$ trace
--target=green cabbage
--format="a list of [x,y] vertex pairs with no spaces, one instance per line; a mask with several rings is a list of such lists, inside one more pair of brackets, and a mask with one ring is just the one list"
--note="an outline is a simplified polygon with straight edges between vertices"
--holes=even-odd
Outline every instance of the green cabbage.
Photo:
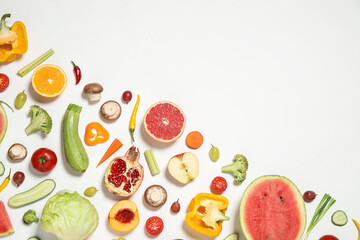
[[51,197],[45,204],[41,217],[41,226],[44,231],[54,233],[59,240],[80,240],[85,239],[91,235],[94,232],[98,225],[98,214],[94,206],[85,198],[81,196],[76,192],[71,193],[67,192],[59,193]]

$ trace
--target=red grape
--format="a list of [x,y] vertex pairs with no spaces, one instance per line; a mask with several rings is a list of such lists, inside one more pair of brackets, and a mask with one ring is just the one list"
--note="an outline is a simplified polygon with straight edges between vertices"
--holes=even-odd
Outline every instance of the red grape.
[[13,179],[14,183],[18,186],[20,186],[23,182],[25,178],[25,174],[23,172],[19,171],[18,170],[15,174],[14,172]]
[[125,91],[122,96],[123,103],[124,101],[126,104],[130,102],[132,98],[132,93],[129,91]]
[[304,201],[307,202],[312,202],[315,198],[316,196],[315,192],[311,191],[306,191],[303,195]]
[[180,205],[178,201],[178,200],[172,204],[171,207],[171,211],[175,213],[178,213],[180,210]]

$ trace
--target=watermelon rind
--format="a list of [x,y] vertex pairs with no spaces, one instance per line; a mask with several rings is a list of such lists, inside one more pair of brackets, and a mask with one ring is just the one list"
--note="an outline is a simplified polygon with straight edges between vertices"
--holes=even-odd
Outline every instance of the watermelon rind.
[[241,228],[244,235],[247,240],[258,240],[251,237],[247,230],[247,227],[242,217],[245,211],[244,203],[246,202],[248,196],[251,189],[255,186],[262,181],[278,179],[282,180],[290,186],[293,191],[294,194],[296,194],[296,199],[298,202],[298,206],[302,224],[298,233],[296,240],[299,240],[303,234],[305,230],[306,224],[306,212],[305,203],[304,201],[301,193],[294,183],[286,177],[278,175],[265,175],[257,178],[250,183],[247,187],[244,192],[240,203],[239,214]]
[[[7,116],[5,111],[2,105],[0,104],[0,124],[5,124],[5,128],[4,126],[1,133],[0,131],[0,143],[1,143],[4,137],[7,130]],[[4,123],[1,122],[2,121],[1,117],[2,118],[4,119]],[[1,128],[0,130],[1,132]]]

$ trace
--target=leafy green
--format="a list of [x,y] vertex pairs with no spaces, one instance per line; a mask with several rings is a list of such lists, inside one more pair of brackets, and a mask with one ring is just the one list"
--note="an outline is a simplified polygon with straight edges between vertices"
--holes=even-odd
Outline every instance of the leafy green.
[[53,233],[57,236],[58,240],[80,240],[85,239],[91,235],[94,232],[98,225],[98,214],[94,206],[85,198],[81,196],[76,192],[71,193],[67,192],[59,193],[51,197],[44,206],[41,218],[41,225],[44,231]]

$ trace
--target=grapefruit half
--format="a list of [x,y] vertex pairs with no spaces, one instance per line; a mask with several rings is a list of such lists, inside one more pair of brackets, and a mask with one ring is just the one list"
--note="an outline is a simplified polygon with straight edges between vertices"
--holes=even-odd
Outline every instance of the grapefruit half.
[[184,112],[175,104],[171,102],[167,101],[161,101],[156,103],[149,107],[145,114],[143,121],[144,126],[146,131],[151,137],[157,141],[167,143],[172,142],[179,138],[182,135],[185,128],[186,120]]

